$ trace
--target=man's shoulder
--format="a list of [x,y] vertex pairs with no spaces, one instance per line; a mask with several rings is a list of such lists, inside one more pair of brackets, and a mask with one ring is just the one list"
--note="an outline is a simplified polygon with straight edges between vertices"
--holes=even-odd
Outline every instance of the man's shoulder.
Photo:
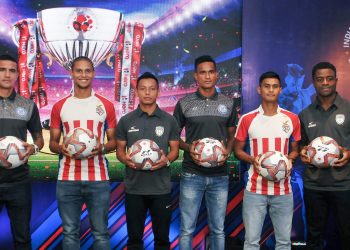
[[126,114],[119,119],[119,122],[127,122],[131,120],[134,120],[135,115],[137,115],[137,110],[134,110]]
[[30,99],[24,97],[18,94],[16,94],[15,101],[20,103],[20,105],[24,105],[29,106],[35,105],[34,101]]
[[195,100],[196,98],[197,100],[197,96],[195,91],[194,93],[191,93],[184,96],[185,97],[180,98],[178,102],[181,103],[183,103]]
[[114,106],[113,102],[111,100],[104,96],[99,94],[95,93],[95,97],[102,101],[103,103],[108,105],[112,105]]
[[280,110],[282,114],[286,115],[292,119],[293,121],[293,119],[297,119],[298,117],[298,115],[286,109],[281,108]]
[[70,94],[66,96],[56,102],[53,106],[54,107],[62,106],[68,99],[72,97],[72,95]]

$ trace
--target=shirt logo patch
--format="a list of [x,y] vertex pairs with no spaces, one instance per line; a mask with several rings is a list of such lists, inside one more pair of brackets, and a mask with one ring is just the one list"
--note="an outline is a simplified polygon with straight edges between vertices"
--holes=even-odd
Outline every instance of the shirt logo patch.
[[288,133],[289,132],[291,128],[289,124],[288,125],[288,121],[286,121],[282,123],[282,130],[286,133]]
[[27,115],[27,111],[23,108],[21,107],[17,107],[15,111],[17,115],[21,117],[25,117]]
[[101,116],[104,114],[104,110],[102,106],[103,105],[97,105],[96,108],[96,113]]
[[127,131],[130,132],[138,132],[139,130],[140,129],[136,128],[136,126],[131,126],[133,127],[129,127],[131,128]]
[[343,114],[337,114],[335,118],[335,120],[338,125],[342,125],[344,123],[345,119],[345,115]]
[[227,114],[228,110],[226,106],[222,104],[220,104],[217,109],[219,113],[223,115]]
[[156,126],[155,131],[156,135],[159,137],[163,135],[164,131],[164,127],[162,126]]
[[316,123],[314,122],[309,122],[308,127],[308,128],[315,127],[316,127]]

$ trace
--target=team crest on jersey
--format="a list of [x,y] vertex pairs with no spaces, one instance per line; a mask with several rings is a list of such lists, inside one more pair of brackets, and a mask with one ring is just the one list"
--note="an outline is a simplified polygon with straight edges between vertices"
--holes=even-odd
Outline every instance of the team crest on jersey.
[[217,109],[219,113],[223,115],[227,114],[228,110],[226,106],[222,104],[220,104]]
[[345,119],[345,115],[343,114],[337,114],[335,118],[335,120],[338,125],[342,125],[344,123]]
[[105,113],[104,112],[103,105],[97,105],[96,108],[96,113],[101,116]]
[[27,115],[27,111],[22,107],[17,107],[15,111],[17,115],[21,117],[25,117]]
[[156,135],[159,137],[163,135],[164,131],[164,127],[162,126],[156,126],[155,131]]
[[282,123],[282,130],[286,133],[288,133],[289,132],[291,128],[289,124],[288,125],[288,121],[286,121]]

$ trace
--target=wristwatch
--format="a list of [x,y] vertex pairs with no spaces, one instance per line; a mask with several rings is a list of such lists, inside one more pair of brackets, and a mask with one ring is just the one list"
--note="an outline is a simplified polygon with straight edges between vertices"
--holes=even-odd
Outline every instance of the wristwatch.
[[34,144],[30,144],[34,147],[34,151],[33,155],[35,155],[39,153],[39,148],[36,144],[32,143]]
[[106,154],[105,147],[105,146],[106,145],[102,144],[101,154]]
[[172,163],[168,160],[166,164],[166,165],[168,168],[171,164]]

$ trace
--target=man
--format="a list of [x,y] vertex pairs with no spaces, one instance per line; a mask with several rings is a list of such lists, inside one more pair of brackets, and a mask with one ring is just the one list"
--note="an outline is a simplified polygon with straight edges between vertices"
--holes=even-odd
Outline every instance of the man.
[[[125,202],[128,237],[127,246],[128,250],[143,250],[143,237],[144,227],[147,211],[149,209],[152,221],[152,225],[154,236],[154,249],[159,250],[170,249],[169,233],[171,218],[171,197],[170,162],[174,161],[178,158],[179,148],[179,130],[176,122],[174,118],[166,112],[161,110],[156,103],[157,98],[159,94],[159,83],[157,78],[153,74],[146,72],[138,78],[137,82],[136,91],[140,103],[137,109],[121,118],[117,130],[117,157],[122,163],[126,165],[125,184]],[[149,170],[137,169],[135,164],[131,160],[129,153],[126,153],[126,148],[130,148],[134,143],[141,139],[149,139],[155,142],[161,148],[161,157],[157,163]]]
[[[84,202],[88,210],[92,233],[94,237],[93,249],[110,249],[109,236],[107,228],[110,193],[109,179],[107,167],[108,163],[105,154],[110,151],[114,150],[116,146],[115,138],[116,120],[114,105],[108,100],[94,92],[92,88],[92,83],[95,73],[93,64],[89,58],[85,57],[79,57],[73,60],[70,74],[74,83],[74,88],[73,93],[59,101],[53,106],[51,117],[50,140],[50,150],[55,153],[60,154],[59,167],[59,172],[56,192],[57,196],[59,213],[62,219],[63,231],[63,249],[80,249],[80,244],[79,240],[80,220],[81,210]],[[97,137],[98,141],[97,145],[88,158],[79,159],[74,159],[68,153],[63,143],[60,145],[60,138],[62,133],[64,137],[73,129],[79,127],[91,130]],[[107,136],[107,143],[104,144],[105,133]]]
[[[180,248],[183,250],[192,249],[192,235],[196,227],[197,217],[201,204],[202,199],[204,195],[207,209],[209,230],[210,230],[210,249],[214,250],[216,249],[220,250],[224,249],[225,241],[224,225],[226,210],[228,191],[228,168],[226,164],[226,160],[231,152],[233,144],[235,127],[237,120],[237,115],[235,102],[222,94],[218,93],[215,86],[218,76],[215,61],[209,56],[205,55],[197,58],[195,61],[195,68],[194,77],[198,84],[198,89],[195,93],[187,95],[178,102],[175,108],[174,115],[179,125],[181,130],[185,127],[186,135],[186,142],[180,140],[180,148],[184,150],[184,157],[180,182],[180,209],[181,217]],[[198,140],[202,139],[208,137],[212,137],[223,142],[226,146],[223,159],[216,166],[208,168],[201,166],[194,148]]]
[[32,203],[31,192],[31,187],[29,175],[29,166],[26,162],[30,156],[37,153],[44,145],[38,108],[33,101],[26,99],[15,92],[14,87],[18,78],[17,61],[12,57],[8,55],[0,55],[0,99],[1,103],[0,108],[0,137],[9,136],[14,136],[24,141],[27,141],[27,130],[30,132],[33,139],[33,144],[23,143],[26,150],[25,157],[26,163],[19,167],[12,169],[7,169],[0,166],[0,212],[5,205],[10,220],[15,249],[31,249],[30,223]]
[[[350,167],[349,159],[350,157],[349,151],[345,148],[350,148],[350,103],[342,98],[336,91],[337,79],[335,66],[328,62],[320,62],[313,67],[312,72],[313,84],[316,91],[316,100],[301,112],[299,116],[302,127],[302,143],[301,158],[304,164],[307,164],[303,177],[304,185],[304,199],[306,211],[307,231],[307,245],[308,249],[323,249],[324,236],[324,231],[327,225],[329,212],[332,211],[336,220],[341,246],[343,250],[349,249],[350,245]],[[320,136],[328,136],[334,139],[341,147],[341,158],[334,162],[333,167],[323,168],[322,169],[312,166],[309,158],[306,153],[306,146],[314,139]]]
[[[300,141],[300,123],[297,115],[279,107],[278,102],[278,98],[282,90],[279,75],[274,72],[266,72],[260,76],[259,83],[257,90],[261,98],[261,104],[259,108],[248,113],[242,116],[238,124],[235,140],[234,150],[236,157],[245,162],[250,163],[250,167],[247,173],[247,183],[244,191],[243,204],[243,220],[245,228],[245,237],[244,250],[256,249],[260,249],[259,243],[262,229],[266,214],[268,209],[269,213],[274,229],[276,241],[275,250],[291,249],[291,232],[293,212],[293,195],[289,177],[293,161],[298,157],[298,141]],[[289,160],[287,167],[287,174],[286,178],[276,182],[270,181],[262,177],[260,174],[261,167],[258,162],[259,156],[268,151],[278,151],[288,156]],[[244,150],[247,138],[249,140],[250,154],[246,153]]]

